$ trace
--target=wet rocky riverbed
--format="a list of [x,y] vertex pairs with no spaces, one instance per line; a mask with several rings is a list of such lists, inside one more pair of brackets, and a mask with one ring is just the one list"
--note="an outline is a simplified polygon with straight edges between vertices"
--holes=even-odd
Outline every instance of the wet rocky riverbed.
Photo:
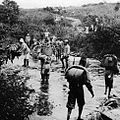
[[[41,84],[40,69],[40,61],[36,62],[31,59],[30,62],[30,67],[28,68],[21,67],[22,65],[22,57],[20,57],[20,60],[16,59],[14,60],[14,64],[8,63],[9,66],[18,68],[20,69],[20,73],[19,74],[29,76],[29,80],[27,81],[26,85],[31,88],[34,89],[34,93],[31,94],[31,104],[36,104],[36,112],[30,116],[29,115],[30,120],[66,120],[67,112],[66,106],[68,93],[69,89],[68,88],[68,84],[66,80],[65,78],[64,80],[64,73],[61,73],[61,63],[53,63],[52,65],[52,69],[51,69],[49,82],[45,84]],[[113,97],[109,100],[108,101],[107,96],[104,95],[104,78],[103,73],[104,69],[100,68],[99,65],[99,61],[92,59],[90,59],[90,65],[88,69],[91,75],[91,80],[95,94],[95,98],[91,98],[91,96],[86,87],[84,87],[85,97],[86,103],[83,110],[82,117],[86,120],[93,120],[89,117],[97,116],[95,115],[99,116],[98,114],[102,113],[110,118],[114,120],[120,120],[120,111],[119,107],[120,101],[119,96],[120,98],[120,76],[116,75],[114,78],[114,86],[112,92]],[[71,116],[71,120],[76,120],[78,113],[77,108],[77,104],[76,107],[73,111]],[[73,58],[74,57],[70,57],[71,62],[72,64]],[[78,63],[77,62],[79,58],[76,58],[76,64]],[[115,101],[116,103],[116,108],[115,105]],[[104,119],[107,120],[107,118]]]

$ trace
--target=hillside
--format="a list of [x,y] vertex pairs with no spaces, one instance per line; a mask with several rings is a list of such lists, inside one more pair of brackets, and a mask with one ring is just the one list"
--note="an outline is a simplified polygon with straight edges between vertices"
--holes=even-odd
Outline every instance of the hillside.
[[[100,3],[98,4],[90,4],[77,7],[69,6],[71,7],[65,7],[60,9],[61,12],[59,12],[55,13],[56,9],[58,10],[59,8],[48,7],[39,9],[21,9],[21,15],[20,17],[30,26],[28,31],[31,35],[32,33],[34,37],[35,36],[39,34],[39,36],[42,36],[40,30],[42,27],[44,31],[46,28],[54,35],[63,39],[67,37],[70,39],[71,50],[74,51],[84,51],[90,57],[96,56],[98,57],[109,52],[111,52],[118,56],[119,56],[118,52],[120,48],[119,49],[120,29],[119,25],[120,21],[120,10],[116,11],[115,10],[116,3]],[[86,34],[86,28],[84,28],[88,25],[93,25],[97,24],[98,26],[93,26],[92,30],[89,33],[91,34]],[[107,27],[103,28],[99,26],[100,25],[102,26],[103,24],[107,26],[111,26],[109,30]],[[56,16],[61,18],[58,22],[54,21]],[[98,24],[95,20],[96,17],[100,18]],[[113,27],[112,25],[118,25],[116,30],[116,26]],[[45,24],[47,20],[48,24]],[[55,24],[51,24],[51,20],[53,23]],[[87,50],[88,51],[90,52],[88,54]],[[42,37],[38,37],[36,38],[40,38]],[[98,32],[93,32],[96,31]],[[108,49],[111,48],[113,49]]]
[[39,19],[39,21],[44,19],[49,16],[53,14],[49,13],[51,12],[45,11],[42,9],[21,9],[20,12],[20,18],[24,18],[29,17],[31,19]]
[[116,11],[114,9],[116,5],[116,3],[106,3],[102,4],[104,3],[100,3],[98,4],[92,4],[84,5],[79,7],[75,7],[69,6],[71,7],[66,7],[66,10],[68,12],[64,15],[78,18],[82,19],[80,18],[83,18],[84,16],[91,15],[104,16],[106,15],[110,17],[112,17],[116,15],[116,16],[119,20],[120,16],[120,10]]
[[[79,18],[82,22],[82,18],[83,20],[84,16],[91,15],[97,15],[98,17],[105,16],[109,16],[110,18],[114,18],[112,17],[116,16],[116,19],[120,19],[120,10],[116,11],[114,9],[116,5],[116,3],[101,3],[97,4],[90,4],[77,7],[72,6],[68,7],[60,8],[64,10],[62,11],[66,11],[61,13],[63,14],[59,14],[60,15],[66,16],[68,17],[72,17]],[[22,9],[20,10],[21,16],[21,18],[24,18],[29,17],[31,19],[39,19],[39,21],[45,19],[45,18],[50,16],[54,16],[58,15],[58,14],[52,13],[54,12],[43,10],[45,9],[39,8],[41,9]],[[57,8],[53,8],[52,7],[50,8],[55,9]]]

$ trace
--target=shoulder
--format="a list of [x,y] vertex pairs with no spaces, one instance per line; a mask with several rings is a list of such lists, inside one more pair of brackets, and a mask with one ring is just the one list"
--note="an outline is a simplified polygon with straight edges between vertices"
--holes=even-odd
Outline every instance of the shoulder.
[[76,72],[77,69],[78,72],[82,72],[83,74],[83,72],[87,73],[87,69],[84,67],[80,65],[74,65],[70,67],[66,70],[65,74],[66,76],[69,72],[70,71],[74,72],[72,73]]

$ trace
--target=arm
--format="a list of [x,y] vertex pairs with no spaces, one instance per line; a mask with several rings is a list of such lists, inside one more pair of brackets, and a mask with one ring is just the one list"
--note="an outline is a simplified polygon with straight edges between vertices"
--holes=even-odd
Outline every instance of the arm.
[[86,86],[91,94],[92,96],[93,98],[94,96],[94,94],[91,83],[87,83]]
[[22,44],[19,49],[20,52],[23,52],[24,48],[24,46]]
[[85,84],[92,96],[93,97],[94,97],[94,93],[92,87],[89,76],[89,74],[90,73],[86,72],[86,80]]

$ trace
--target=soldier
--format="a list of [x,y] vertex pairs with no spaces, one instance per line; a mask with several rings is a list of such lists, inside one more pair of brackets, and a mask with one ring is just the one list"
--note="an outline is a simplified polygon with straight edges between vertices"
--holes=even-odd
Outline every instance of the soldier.
[[61,58],[61,45],[59,40],[57,40],[56,43],[55,48],[56,46],[56,61],[60,60]]
[[80,63],[81,64],[77,66],[73,66],[67,69],[65,74],[65,78],[66,78],[69,84],[69,89],[70,89],[68,98],[67,107],[68,109],[67,120],[71,119],[70,118],[70,117],[72,110],[73,109],[75,108],[75,104],[76,100],[77,100],[79,111],[78,119],[76,120],[83,120],[81,119],[81,115],[83,108],[83,107],[85,103],[84,96],[84,92],[83,85],[87,85],[86,86],[90,92],[93,98],[94,96],[94,94],[92,88],[92,84],[91,86],[89,75],[85,67],[85,65],[83,59],[81,59]]
[[31,38],[29,33],[28,33],[25,38],[25,41],[28,46],[29,48],[31,44]]
[[50,41],[48,37],[46,37],[43,44],[41,46],[41,51],[39,55],[39,59],[41,60],[41,76],[43,84],[45,81],[45,79],[47,83],[49,78],[50,72],[51,58],[51,57],[53,53],[52,44],[51,46]]
[[[69,40],[65,39],[64,44],[63,53],[61,54],[63,54],[61,58],[62,65],[62,69],[66,68],[67,70],[68,66],[68,60],[70,52],[70,47],[68,43],[68,41]],[[66,65],[65,67],[64,61],[65,60]]]
[[110,98],[111,89],[113,88],[113,80],[114,74],[118,74],[119,72],[118,66],[117,63],[118,65],[117,61],[118,63],[117,58],[115,55],[111,54],[106,54],[108,55],[104,55],[101,65],[101,67],[104,67],[105,69],[105,93],[104,93],[106,96],[107,92],[107,88],[108,90],[108,98]]
[[23,53],[24,57],[24,62],[23,66],[25,67],[29,66],[29,62],[30,50],[27,44],[25,43],[23,37],[22,39],[21,37],[20,42],[21,47],[19,51],[21,51]]

